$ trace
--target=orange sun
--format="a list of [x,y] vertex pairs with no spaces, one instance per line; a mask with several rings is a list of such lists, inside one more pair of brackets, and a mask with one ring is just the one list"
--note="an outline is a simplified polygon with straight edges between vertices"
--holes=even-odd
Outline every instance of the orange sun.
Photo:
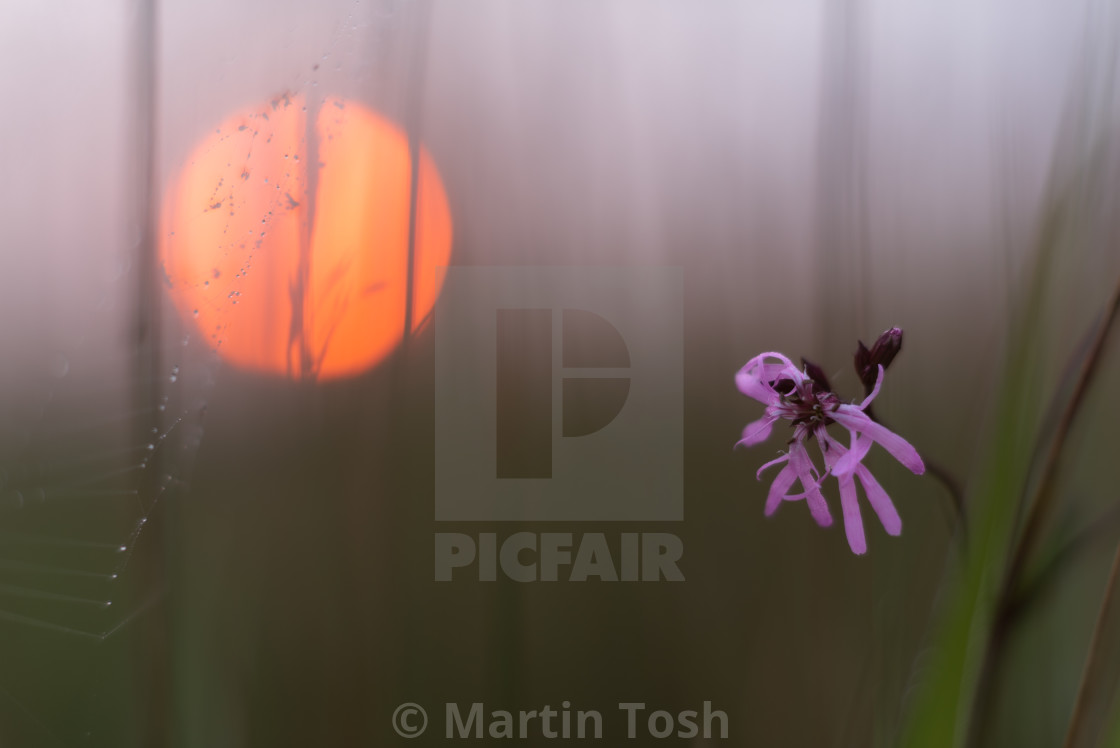
[[[285,95],[262,107],[240,113],[226,120],[197,147],[165,197],[160,251],[166,285],[178,310],[226,360],[243,369],[303,379],[330,379],[358,374],[382,360],[403,338],[409,301],[409,247],[412,161],[407,137],[393,124],[353,101],[327,97],[316,109],[306,104],[302,96]],[[411,325],[414,331],[427,320],[439,291],[435,268],[448,264],[451,244],[451,218],[442,182],[427,151],[419,150],[412,266]]]

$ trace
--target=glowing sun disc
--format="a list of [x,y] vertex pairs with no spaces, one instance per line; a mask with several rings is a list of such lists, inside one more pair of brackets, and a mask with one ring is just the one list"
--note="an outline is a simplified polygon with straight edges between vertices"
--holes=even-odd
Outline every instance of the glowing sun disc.
[[[409,249],[412,161],[407,137],[392,123],[353,101],[329,97],[313,108],[300,95],[286,95],[228,118],[198,146],[170,186],[164,199],[160,251],[166,287],[177,309],[225,360],[242,369],[300,379],[328,379],[355,375],[379,363],[403,338],[409,299]],[[435,268],[449,263],[452,227],[444,186],[428,152],[419,148],[412,268],[411,325],[414,331],[427,321],[439,292]]]

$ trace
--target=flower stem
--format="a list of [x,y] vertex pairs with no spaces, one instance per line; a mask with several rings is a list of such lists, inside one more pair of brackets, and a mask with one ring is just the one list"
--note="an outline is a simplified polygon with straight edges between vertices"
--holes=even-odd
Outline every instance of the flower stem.
[[942,484],[948,495],[957,523],[961,547],[967,549],[968,545],[968,522],[965,510],[962,488],[956,478],[945,468],[938,463],[926,458],[925,465],[928,473]]
[[[967,540],[968,536],[967,517],[964,506],[963,491],[960,483],[947,468],[923,455],[923,461],[928,474],[942,484],[948,495],[953,516],[956,521],[961,547],[966,549],[968,545]],[[872,420],[888,428],[891,427],[882,421],[874,412],[872,404],[868,404],[864,411]]]

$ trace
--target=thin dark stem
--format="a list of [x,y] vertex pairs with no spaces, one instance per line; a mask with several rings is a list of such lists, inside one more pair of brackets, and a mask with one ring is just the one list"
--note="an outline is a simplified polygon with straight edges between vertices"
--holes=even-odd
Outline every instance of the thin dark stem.
[[963,548],[968,548],[968,523],[963,496],[963,491],[957,479],[945,468],[938,463],[928,459],[923,459],[929,475],[939,481],[945,489],[949,497],[951,505],[958,523],[960,543]]
[[1014,615],[1020,615],[1054,583],[1065,568],[1085,552],[1107,538],[1111,538],[1120,527],[1120,503],[1117,503],[1062,542],[1057,549],[1051,552],[1038,570],[1020,584],[1010,606]]
[[411,65],[412,82],[406,117],[410,166],[408,244],[403,340],[408,344],[415,326],[414,315],[414,302],[417,271],[416,267],[420,193],[421,143],[420,135],[422,114],[424,82],[427,62],[431,9],[429,4],[423,3],[417,6],[416,37]]
[[1111,568],[1082,675],[1073,712],[1064,743],[1064,748],[1071,748],[1077,744],[1083,730],[1087,729],[1085,715],[1091,708],[1091,703],[1094,699],[1094,685],[1100,681],[1105,658],[1097,656],[1107,645],[1104,640],[1110,627],[1108,621],[1120,614],[1114,607],[1120,603],[1113,594],[1120,585],[1120,544],[1118,544]]
[[[964,503],[963,490],[960,483],[950,471],[938,463],[923,456],[923,460],[928,474],[942,484],[947,493],[960,535],[961,547],[968,548],[968,526]],[[873,411],[873,407],[869,404],[864,410],[865,414],[874,421],[890,429]]]
[[1006,579],[1011,582],[1017,581],[1035,544],[1038,535],[1053,507],[1053,485],[1057,464],[1067,434],[1098,369],[1105,343],[1120,311],[1120,283],[1118,281],[1106,306],[1106,316],[1093,339],[1091,347],[1083,363],[1073,392],[1050,442],[1034,498],[1028,505],[1028,512],[1025,525],[1015,549]]
[[1072,393],[1052,434],[1033,494],[1029,494],[1030,486],[1024,488],[1027,511],[1025,526],[1013,546],[1011,560],[1004,574],[995,606],[993,623],[977,683],[977,697],[973,707],[968,745],[977,745],[983,731],[982,720],[992,681],[1001,659],[1006,638],[1022,607],[1018,592],[1025,569],[1040,532],[1053,507],[1054,481],[1063,444],[1098,369],[1104,346],[1120,311],[1120,278],[1104,308],[1105,313],[1083,361]]
[[[133,81],[136,104],[135,111],[135,205],[133,219],[139,228],[139,243],[136,248],[138,272],[135,343],[137,353],[133,386],[136,410],[155,413],[159,403],[158,380],[161,367],[160,324],[160,291],[158,255],[158,192],[156,162],[157,115],[158,11],[156,0],[138,0],[135,10],[135,77]],[[147,429],[153,423],[144,423],[144,434]]]
[[[321,343],[313,337],[315,308],[310,302],[313,256],[312,245],[318,208],[319,170],[315,165],[319,164],[319,135],[318,126],[321,104],[320,97],[308,96],[304,123],[306,148],[304,173],[306,182],[300,239],[300,250],[297,276],[300,289],[299,298],[299,318],[303,324],[300,333],[300,380],[306,382],[314,380],[318,377],[320,363],[325,354],[326,342]],[[323,351],[312,350],[312,341],[323,346]]]
[[[164,381],[161,336],[161,287],[158,254],[159,206],[158,165],[158,102],[160,50],[159,42],[160,16],[159,0],[137,0],[134,6],[134,46],[135,138],[136,220],[140,228],[138,255],[137,295],[133,409],[143,414],[136,422],[134,439],[142,444],[159,430],[160,381]],[[142,627],[130,638],[132,655],[143,665],[137,671],[137,684],[143,688],[144,697],[131,712],[139,720],[134,732],[142,744],[159,745],[166,741],[171,717],[171,695],[166,687],[171,657],[168,610],[165,606],[156,610],[138,609],[124,620],[130,621],[142,611],[148,614]],[[140,558],[134,557],[135,545],[130,541],[129,559],[137,561],[131,583],[136,591],[165,578],[167,572],[164,542],[157,534],[140,552]],[[167,456],[161,451],[153,455],[155,463],[139,477],[137,489],[139,497],[153,497],[159,494],[158,479]]]

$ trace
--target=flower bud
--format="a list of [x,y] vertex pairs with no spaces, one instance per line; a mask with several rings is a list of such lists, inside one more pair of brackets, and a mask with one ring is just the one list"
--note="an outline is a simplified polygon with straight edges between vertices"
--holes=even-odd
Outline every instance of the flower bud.
[[890,364],[901,349],[903,331],[897,327],[892,327],[882,333],[869,350],[861,340],[854,357],[855,369],[868,394],[874,389],[878,374],[878,367],[888,368]]
[[803,358],[801,360],[805,374],[811,379],[815,386],[817,392],[831,392],[832,388],[826,375],[821,367]]

